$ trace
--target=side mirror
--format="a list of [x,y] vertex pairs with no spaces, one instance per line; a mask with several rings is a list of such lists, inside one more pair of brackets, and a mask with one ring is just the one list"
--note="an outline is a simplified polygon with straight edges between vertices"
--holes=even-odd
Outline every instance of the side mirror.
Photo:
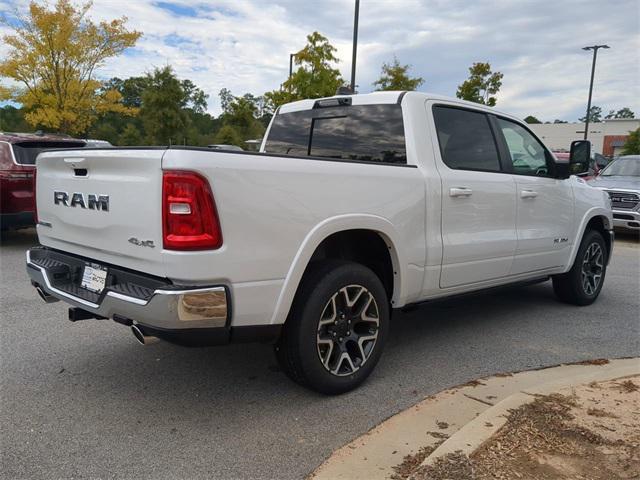
[[569,160],[569,173],[573,175],[578,175],[587,173],[589,169],[591,154],[591,143],[587,140],[578,140],[572,142],[571,145]]

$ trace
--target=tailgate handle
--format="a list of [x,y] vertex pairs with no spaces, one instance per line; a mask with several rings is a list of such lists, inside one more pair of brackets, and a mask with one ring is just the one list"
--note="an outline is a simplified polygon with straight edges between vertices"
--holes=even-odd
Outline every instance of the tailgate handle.
[[84,164],[86,160],[85,158],[66,158],[62,161],[70,168],[74,168],[74,169],[84,165]]

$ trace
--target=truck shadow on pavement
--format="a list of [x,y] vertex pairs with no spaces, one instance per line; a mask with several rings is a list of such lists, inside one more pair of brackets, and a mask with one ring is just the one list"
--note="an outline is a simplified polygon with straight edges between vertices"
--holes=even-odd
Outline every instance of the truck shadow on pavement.
[[[78,467],[101,477],[118,461],[125,477],[184,477],[188,472],[212,476],[255,477],[257,471],[267,478],[302,478],[334,450],[394,414],[443,389],[498,372],[515,371],[599,357],[632,356],[640,350],[637,320],[637,299],[630,284],[639,269],[632,250],[617,259],[597,303],[582,309],[556,302],[550,282],[427,304],[411,312],[394,312],[385,352],[373,375],[358,389],[337,397],[323,397],[294,384],[277,367],[271,346],[251,344],[189,349],[161,342],[145,347],[138,345],[127,328],[109,320],[68,323],[65,304],[42,304],[24,274],[22,251],[38,241],[28,230],[7,234],[2,250],[2,373],[4,423],[11,440],[7,442],[16,458],[30,458],[41,444],[45,450],[34,457],[50,476],[75,476]],[[71,466],[81,457],[91,459],[80,467]],[[42,441],[34,442],[35,434],[42,435]]]

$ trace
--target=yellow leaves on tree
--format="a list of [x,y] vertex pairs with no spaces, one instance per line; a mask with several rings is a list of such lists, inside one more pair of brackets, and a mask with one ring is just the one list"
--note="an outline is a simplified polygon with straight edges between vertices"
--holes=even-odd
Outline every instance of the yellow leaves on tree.
[[28,16],[19,19],[12,35],[4,35],[3,40],[11,49],[7,57],[0,62],[0,76],[12,79],[21,86],[13,88],[0,87],[0,95],[22,104],[27,112],[25,118],[34,127],[39,126],[75,135],[84,133],[101,114],[108,112],[135,114],[136,110],[123,106],[119,92],[112,90],[102,91],[101,83],[94,78],[95,70],[109,58],[116,56],[135,44],[142,33],[125,29],[126,17],[96,24],[86,17],[92,3],[87,3],[76,9],[68,0],[58,0],[53,10],[31,1]]

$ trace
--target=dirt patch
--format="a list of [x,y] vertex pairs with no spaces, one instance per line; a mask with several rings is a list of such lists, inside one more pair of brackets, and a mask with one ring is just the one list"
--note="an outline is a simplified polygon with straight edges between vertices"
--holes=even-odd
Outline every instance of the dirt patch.
[[439,446],[443,443],[445,439],[442,440],[433,445],[421,448],[417,453],[404,456],[402,464],[392,467],[395,473],[390,476],[391,480],[403,480],[413,473],[430,454]]
[[[635,381],[628,379],[623,382],[617,381],[593,383],[551,395],[538,397],[532,402],[511,411],[506,424],[469,458],[459,452],[438,459],[433,465],[420,467],[411,478],[415,480],[443,480],[534,479],[557,480],[579,479],[590,480],[640,479],[640,394]],[[625,383],[630,382],[637,388]]]
[[478,380],[471,380],[459,386],[462,387],[473,387],[482,386],[486,385],[486,384]]
[[631,380],[627,380],[617,385],[623,393],[631,393],[636,392],[640,390],[640,386],[639,386],[632,381]]
[[605,365],[610,363],[611,362],[607,359],[601,358],[603,359],[595,359],[576,362],[570,363],[567,365]]

